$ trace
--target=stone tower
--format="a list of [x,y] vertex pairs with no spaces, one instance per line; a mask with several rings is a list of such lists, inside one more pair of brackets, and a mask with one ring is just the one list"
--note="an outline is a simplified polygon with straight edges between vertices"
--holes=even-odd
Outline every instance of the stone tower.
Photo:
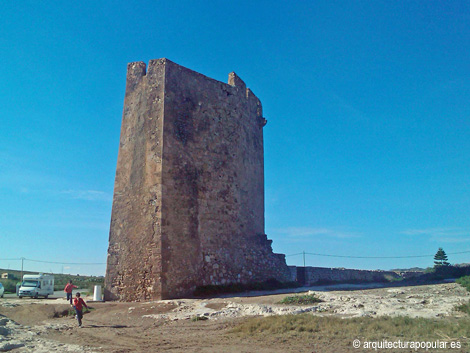
[[166,59],[150,60],[147,71],[145,63],[137,62],[128,64],[126,89],[112,211],[105,288],[105,298],[109,300],[144,300],[177,298],[191,295],[196,287],[201,285],[252,282],[275,278],[281,281],[291,280],[284,256],[272,253],[271,242],[264,233],[264,172],[263,127],[266,123],[259,100],[235,73],[230,73],[228,85],[178,65]]

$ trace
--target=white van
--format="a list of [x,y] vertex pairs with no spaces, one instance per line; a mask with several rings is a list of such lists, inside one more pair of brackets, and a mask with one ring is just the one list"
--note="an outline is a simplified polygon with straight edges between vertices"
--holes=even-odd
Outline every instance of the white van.
[[35,275],[23,275],[23,281],[19,289],[18,294],[19,298],[26,297],[31,297],[38,298],[40,295],[46,298],[54,293],[54,276],[45,274],[39,274]]

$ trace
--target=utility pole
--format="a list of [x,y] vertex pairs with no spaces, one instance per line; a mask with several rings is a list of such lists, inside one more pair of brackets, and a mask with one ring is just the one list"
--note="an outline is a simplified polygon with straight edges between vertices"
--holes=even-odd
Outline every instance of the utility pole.
[[24,262],[25,258],[23,257],[21,257],[21,263],[22,261],[21,268],[21,279],[19,280],[23,281],[23,276]]

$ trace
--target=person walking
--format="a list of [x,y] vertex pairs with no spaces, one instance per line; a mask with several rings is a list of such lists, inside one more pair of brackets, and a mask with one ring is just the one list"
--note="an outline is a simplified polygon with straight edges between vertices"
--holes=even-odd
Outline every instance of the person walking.
[[78,321],[78,326],[81,327],[82,327],[82,322],[83,314],[82,310],[84,305],[88,310],[88,307],[84,300],[80,297],[82,295],[78,292],[77,291],[76,296],[73,301],[74,303],[74,305],[73,306],[76,312],[76,317]]
[[64,292],[66,292],[67,298],[67,299],[70,303],[72,306],[72,301],[73,297],[72,294],[73,288],[78,288],[78,287],[72,284],[72,280],[70,280],[66,285],[64,288]]

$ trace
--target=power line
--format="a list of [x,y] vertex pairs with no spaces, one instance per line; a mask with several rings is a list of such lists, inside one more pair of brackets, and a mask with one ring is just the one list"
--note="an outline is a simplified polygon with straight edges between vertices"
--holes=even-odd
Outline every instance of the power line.
[[[418,255],[396,256],[362,256],[344,255],[324,254],[320,253],[300,252],[302,253],[289,254],[285,255],[286,257],[302,255],[307,255],[327,257],[345,258],[368,259],[392,259],[415,258],[420,258],[433,257],[435,254],[423,255]],[[106,265],[106,263],[102,263],[96,262],[97,263],[74,262],[70,262],[48,261],[40,260],[24,258],[0,258],[0,261],[21,261],[21,260],[40,263],[54,264],[67,265]],[[459,254],[470,253],[470,249],[466,251],[447,253],[447,255],[455,255]]]
[[339,255],[320,254],[314,253],[305,253],[309,255],[320,256],[329,257],[348,258],[369,259],[388,259],[409,258],[421,258],[433,256],[435,255],[421,255],[401,256],[359,256]]
[[451,255],[457,254],[470,253],[470,250],[466,251],[459,252],[447,253]]
[[25,258],[25,261],[35,262],[42,263],[55,264],[74,265],[103,265],[107,263],[81,263],[63,262],[46,261],[30,259]]
[[287,257],[292,256],[301,255],[304,253],[298,253],[294,254],[284,255]]
[[[299,253],[286,255],[286,257],[289,256],[293,256],[306,254],[316,256],[330,257],[345,258],[371,259],[391,259],[412,258],[418,258],[433,257],[434,255],[435,254],[427,255],[418,255],[396,256],[363,256],[341,255],[326,254],[316,253],[312,253],[306,252],[304,253]],[[470,249],[466,251],[457,252],[449,253],[445,253],[448,255],[454,255],[459,254],[470,253]]]
[[70,265],[104,265],[107,263],[84,263],[78,262],[74,263],[70,262],[48,261],[38,260],[25,258],[0,258],[0,261],[27,261],[41,263],[53,264]]

